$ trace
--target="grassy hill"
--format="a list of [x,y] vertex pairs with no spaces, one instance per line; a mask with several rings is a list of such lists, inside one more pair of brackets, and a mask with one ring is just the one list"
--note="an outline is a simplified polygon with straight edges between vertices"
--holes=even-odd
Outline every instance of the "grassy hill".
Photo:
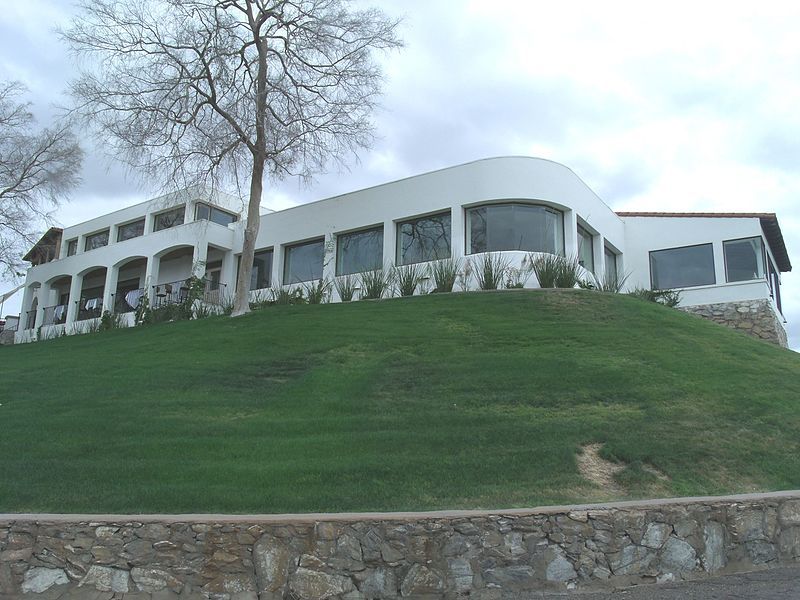
[[[688,495],[800,488],[800,356],[669,308],[628,297],[576,290],[452,294],[336,305],[273,307],[235,320],[223,317],[99,333],[0,349],[0,511],[107,512],[287,512],[506,507],[653,495]],[[602,444],[600,455],[619,464],[616,493],[590,483],[578,470],[576,455],[588,444]]]

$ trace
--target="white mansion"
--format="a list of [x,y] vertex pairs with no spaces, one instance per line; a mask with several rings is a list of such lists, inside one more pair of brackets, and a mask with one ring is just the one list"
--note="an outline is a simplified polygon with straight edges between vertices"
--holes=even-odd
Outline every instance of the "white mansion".
[[[262,215],[251,285],[252,290],[337,277],[363,270],[499,251],[518,266],[530,251],[579,256],[582,266],[600,279],[611,273],[628,276],[625,287],[681,290],[681,307],[744,329],[756,329],[759,335],[785,345],[780,293],[780,273],[792,270],[776,215],[767,213],[615,213],[567,167],[551,161],[524,157],[504,157],[481,160]],[[51,228],[24,258],[32,264],[27,273],[16,342],[80,331],[80,323],[99,317],[103,311],[131,313],[145,294],[152,305],[182,300],[190,275],[205,276],[209,302],[233,291],[243,239],[243,203],[239,198],[192,189],[157,198],[63,229]],[[536,288],[535,277],[526,285]]]

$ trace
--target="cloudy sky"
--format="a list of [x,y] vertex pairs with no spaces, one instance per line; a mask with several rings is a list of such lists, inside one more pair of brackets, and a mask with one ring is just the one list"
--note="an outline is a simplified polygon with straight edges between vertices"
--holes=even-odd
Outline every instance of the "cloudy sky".
[[[793,263],[800,265],[800,25],[800,2],[674,2],[670,3],[506,0],[482,1],[460,0],[375,0],[387,13],[405,17],[402,33],[408,47],[383,59],[387,76],[383,107],[375,118],[379,141],[344,173],[321,174],[310,188],[292,180],[272,183],[262,204],[281,208],[483,157],[516,154],[545,157],[568,165],[615,210],[777,212]],[[62,91],[77,69],[52,30],[74,12],[70,0],[0,0],[0,80],[15,79],[27,84],[37,115],[46,123],[55,105],[67,103]],[[70,225],[146,198],[153,190],[137,182],[87,141],[82,186],[56,214],[61,225]],[[784,274],[784,305],[793,348],[800,348],[800,276]],[[19,310],[12,302],[5,306],[6,314]]]

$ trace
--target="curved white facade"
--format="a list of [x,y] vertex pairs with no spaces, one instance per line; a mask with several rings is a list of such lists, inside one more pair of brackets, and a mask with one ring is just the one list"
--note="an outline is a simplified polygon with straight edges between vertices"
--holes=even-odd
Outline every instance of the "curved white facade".
[[[371,230],[371,253],[382,236],[382,253],[371,258],[375,264],[390,265],[404,262],[398,252],[398,236],[414,228],[402,223],[435,214],[437,226],[444,227],[449,214],[449,256],[468,258],[470,233],[490,231],[490,224],[481,223],[471,230],[468,219],[503,213],[493,231],[496,239],[509,232],[522,238],[508,241],[504,248],[519,247],[523,250],[504,250],[517,267],[528,252],[526,246],[545,234],[525,231],[529,221],[513,222],[523,216],[532,223],[548,213],[547,235],[553,236],[553,223],[558,222],[557,238],[568,256],[582,254],[599,280],[613,264],[619,276],[628,275],[628,287],[651,287],[654,265],[663,270],[670,267],[670,260],[683,260],[680,252],[657,254],[660,250],[698,245],[697,253],[708,258],[707,272],[698,275],[704,283],[681,290],[686,305],[776,297],[766,264],[763,275],[756,272],[750,281],[726,281],[727,258],[745,247],[726,244],[728,240],[759,238],[775,272],[791,269],[780,238],[778,250],[775,232],[764,233],[765,215],[617,215],[568,167],[548,160],[524,157],[504,157],[481,160],[262,215],[256,250],[272,250],[269,286],[297,284],[299,280],[285,281],[287,274],[299,272],[288,262],[302,263],[319,250],[322,263],[307,271],[330,280],[337,276],[337,255],[348,232]],[[125,311],[131,307],[121,299],[136,300],[135,289],[156,303],[175,294],[180,281],[194,274],[205,274],[222,290],[233,290],[243,241],[242,202],[238,199],[191,189],[143,203],[63,230],[53,260],[43,260],[27,272],[19,341],[26,341],[38,331],[61,327],[66,329],[99,311],[98,306]],[[219,207],[220,223],[198,218],[209,205]],[[477,206],[515,205],[521,209],[471,212]],[[158,230],[159,216],[167,213],[179,217],[167,219],[171,227]],[[142,234],[121,241],[121,229]],[[225,225],[228,213],[236,213],[239,221]],[[321,242],[296,250],[291,249],[307,241]],[[104,240],[108,230],[108,245],[88,249]],[[547,211],[524,210],[529,206],[548,207]],[[533,277],[527,287],[538,285]]]

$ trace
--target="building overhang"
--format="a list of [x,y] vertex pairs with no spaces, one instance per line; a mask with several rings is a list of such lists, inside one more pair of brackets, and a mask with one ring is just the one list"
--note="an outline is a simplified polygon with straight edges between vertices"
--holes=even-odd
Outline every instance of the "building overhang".
[[49,256],[53,258],[57,258],[58,252],[58,245],[63,232],[62,228],[51,227],[34,245],[23,258],[24,261],[33,262],[38,258],[44,256]]
[[759,219],[763,231],[778,267],[781,272],[790,272],[792,267],[778,220],[775,213],[715,213],[693,212],[617,212],[618,216],[622,218],[628,217],[661,218],[742,218]]

